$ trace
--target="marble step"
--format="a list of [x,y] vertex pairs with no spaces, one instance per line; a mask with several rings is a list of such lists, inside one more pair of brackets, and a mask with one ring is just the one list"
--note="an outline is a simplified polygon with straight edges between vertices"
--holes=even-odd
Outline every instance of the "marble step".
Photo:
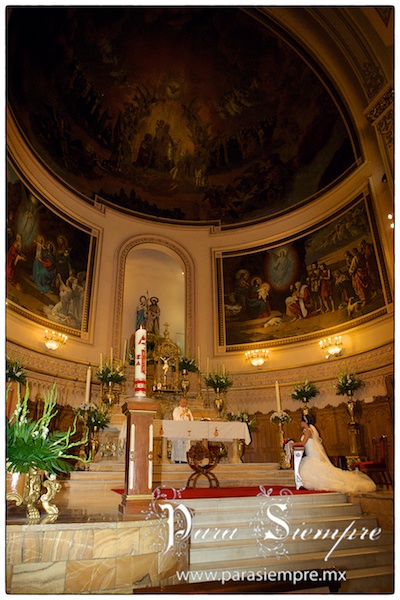
[[[221,487],[272,486],[294,486],[294,470],[279,470],[276,463],[262,463],[242,464],[221,463],[215,472]],[[125,475],[125,468],[124,463],[115,461],[102,461],[90,463],[88,470],[80,471],[74,471],[69,474],[68,480],[75,483],[82,482],[88,483],[94,481],[109,482],[110,487],[119,487],[123,486]],[[162,486],[180,489],[185,487],[188,479],[193,471],[185,464],[166,464],[164,465],[154,465],[153,474],[153,481],[154,487]],[[198,488],[208,488],[209,484],[205,477],[201,477],[196,484]]]
[[271,553],[267,556],[243,556],[230,560],[226,558],[221,562],[221,554],[214,560],[207,559],[201,562],[190,561],[190,573],[196,573],[193,577],[193,581],[206,581],[208,573],[212,572],[217,580],[222,578],[222,574],[228,572],[233,573],[237,572],[292,571],[322,568],[336,568],[349,574],[353,572],[360,574],[363,568],[366,572],[373,568],[377,569],[380,567],[386,571],[392,569],[393,559],[393,546],[389,544],[364,547],[347,547],[339,545],[326,561],[327,549],[319,549],[317,543],[311,551],[294,554],[290,554],[284,558]]
[[[282,545],[283,552],[292,558],[303,553],[324,552],[325,557],[335,545],[338,539],[299,539],[293,540],[289,537],[281,542],[280,540],[260,541],[261,546],[255,538],[237,539],[230,541],[223,541],[207,542],[191,545],[190,554],[190,567],[198,563],[211,562],[217,561],[223,554],[226,566],[231,561],[235,561],[252,558],[256,559],[261,552],[273,552],[275,547]],[[361,521],[358,525],[358,532],[354,539],[344,538],[335,548],[362,553],[364,548],[375,550],[382,545],[389,545],[391,538],[390,532],[383,532],[378,540],[361,539],[360,531],[362,527]],[[308,522],[308,527],[312,528],[312,522]],[[333,551],[332,556],[334,559],[337,553]],[[336,564],[334,560],[332,564]]]
[[346,582],[342,586],[340,592],[349,594],[364,593],[371,593],[371,589],[373,589],[374,594],[393,593],[394,589],[394,570],[392,566],[381,565],[379,566],[366,569],[365,568],[355,569],[348,571]]
[[[360,505],[347,503],[329,504],[325,503],[320,505],[316,504],[310,505],[298,505],[292,506],[286,514],[277,512],[275,509],[271,509],[276,516],[280,515],[291,522],[306,521],[310,518],[314,521],[326,520],[333,523],[336,519],[341,520],[345,519],[349,521],[362,515],[362,513]],[[213,513],[196,510],[193,522],[195,526],[214,526],[220,524],[229,525],[233,523],[247,523],[258,515],[261,517],[266,513],[265,507],[276,504],[272,499],[270,502],[259,505],[263,508],[252,510],[251,505],[238,509],[233,512],[229,509]],[[194,508],[190,500],[184,500],[184,504],[189,507]]]
[[[192,523],[192,529],[191,548],[200,547],[210,538],[213,537],[217,540],[224,536],[226,539],[230,539],[234,531],[234,539],[239,540],[254,539],[255,526],[249,518],[246,522],[237,520],[235,521],[202,524],[197,522],[195,516]],[[314,534],[319,530],[325,532],[330,528],[330,540],[336,529],[339,533],[337,538],[350,524],[354,522],[353,528],[360,529],[364,527],[371,531],[377,527],[376,517],[359,515],[348,517],[341,516],[329,517],[329,523],[324,517],[308,519],[301,518],[295,519],[290,518],[290,525],[293,532],[297,530],[301,533],[306,527],[313,529]]]

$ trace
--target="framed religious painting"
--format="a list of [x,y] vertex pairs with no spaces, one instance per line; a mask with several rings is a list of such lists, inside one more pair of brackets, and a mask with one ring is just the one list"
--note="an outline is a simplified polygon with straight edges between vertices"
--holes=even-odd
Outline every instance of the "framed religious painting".
[[29,187],[21,178],[11,164],[7,166],[6,252],[6,287],[7,307],[32,321],[49,328],[56,328],[71,335],[87,338],[89,330],[93,277],[98,238],[97,232],[61,212],[58,208]]
[[288,343],[322,335],[327,329],[332,334],[385,314],[392,299],[382,252],[377,233],[371,199],[367,193],[357,196],[347,207],[299,237],[283,240],[278,244],[246,249],[214,252],[214,264],[218,297],[218,346],[226,351],[238,351],[249,345],[263,344],[272,345]]

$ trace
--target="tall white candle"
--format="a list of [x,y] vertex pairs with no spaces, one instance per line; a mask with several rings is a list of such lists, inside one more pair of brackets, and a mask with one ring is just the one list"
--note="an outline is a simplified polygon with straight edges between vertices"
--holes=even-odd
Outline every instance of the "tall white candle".
[[280,395],[279,384],[277,380],[275,383],[276,398],[277,406],[277,410],[279,413],[282,409],[281,404],[281,400]]
[[199,371],[201,371],[201,359],[200,346],[198,346],[198,363],[197,368],[198,366]]
[[209,377],[210,369],[210,360],[209,356],[207,356],[206,363],[206,373],[207,377]]
[[100,370],[102,370],[103,366],[103,355],[104,354],[100,353]]
[[222,375],[225,376],[226,372],[225,368],[225,364],[223,364],[222,367]]
[[85,402],[85,403],[89,403],[90,399],[90,395],[91,375],[91,369],[89,366],[87,370],[86,383]]
[[122,363],[124,364],[126,360],[127,350],[127,341],[125,338],[124,344],[124,348],[122,358]]
[[146,397],[146,374],[147,358],[146,347],[147,331],[141,326],[135,333],[135,382],[134,386],[135,396]]
[[110,353],[110,364],[112,368],[113,365],[113,349],[111,346]]

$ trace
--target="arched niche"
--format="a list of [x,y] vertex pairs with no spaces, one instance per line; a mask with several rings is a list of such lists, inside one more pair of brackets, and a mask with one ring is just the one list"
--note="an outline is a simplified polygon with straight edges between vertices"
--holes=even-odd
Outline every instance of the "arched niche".
[[178,344],[184,354],[193,354],[193,315],[194,311],[193,272],[193,262],[186,250],[169,239],[158,236],[139,236],[129,240],[121,246],[118,257],[118,272],[113,330],[113,345],[122,352],[124,340],[128,340],[135,330],[136,324],[136,312],[141,295],[159,298],[160,316],[160,334],[164,333],[165,323],[168,323],[169,338]]

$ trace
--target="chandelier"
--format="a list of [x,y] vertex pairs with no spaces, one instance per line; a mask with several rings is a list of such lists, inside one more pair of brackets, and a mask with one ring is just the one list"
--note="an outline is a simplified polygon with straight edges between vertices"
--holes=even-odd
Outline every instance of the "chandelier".
[[67,335],[59,333],[52,331],[45,330],[44,337],[44,343],[47,349],[53,351],[57,350],[62,347],[64,347],[68,339]]
[[343,349],[342,336],[337,336],[332,338],[327,338],[319,342],[319,345],[322,351],[326,352],[325,358],[328,359],[333,357],[337,357],[341,355]]
[[245,355],[245,360],[249,362],[254,366],[258,367],[263,365],[265,361],[268,357],[268,352],[270,351],[263,349],[259,349],[261,350],[251,350],[246,352]]

